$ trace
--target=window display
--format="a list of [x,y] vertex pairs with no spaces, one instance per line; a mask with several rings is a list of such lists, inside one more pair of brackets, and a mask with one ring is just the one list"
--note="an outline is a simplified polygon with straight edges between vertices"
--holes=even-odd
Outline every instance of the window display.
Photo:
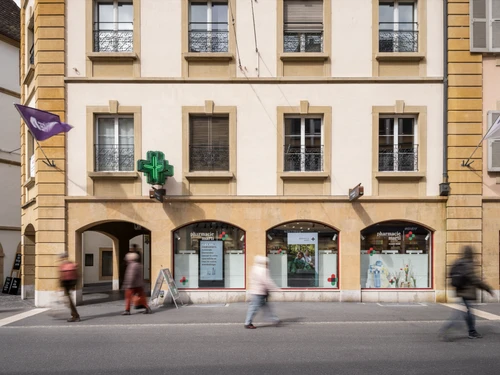
[[432,233],[424,227],[412,223],[400,221],[393,221],[372,225],[361,232],[361,288],[431,288],[431,255]]
[[310,222],[292,222],[279,226],[267,231],[267,255],[269,259],[269,266],[271,277],[280,288],[338,288],[338,231],[334,229],[318,223]]
[[237,227],[221,222],[199,222],[179,229],[174,232],[174,278],[179,288],[245,288],[245,232]]

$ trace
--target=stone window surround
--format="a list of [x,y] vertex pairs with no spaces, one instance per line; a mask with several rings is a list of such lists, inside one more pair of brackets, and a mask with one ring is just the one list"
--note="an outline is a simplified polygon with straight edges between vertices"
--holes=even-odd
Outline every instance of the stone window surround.
[[372,52],[373,56],[372,63],[372,73],[374,77],[379,76],[379,61],[392,61],[405,62],[412,61],[419,62],[419,76],[423,77],[427,76],[427,65],[426,61],[427,55],[427,0],[415,0],[417,3],[418,37],[418,52],[379,52],[379,5],[382,0],[372,0]]
[[324,76],[331,76],[331,64],[330,60],[331,56],[332,32],[332,19],[331,0],[323,0],[323,52],[314,53],[312,52],[287,53],[283,52],[284,36],[284,0],[277,0],[277,22],[276,26],[277,38],[277,76],[279,77],[284,75],[284,65],[286,61],[314,62],[319,61],[324,61]]
[[94,61],[120,62],[133,60],[133,77],[140,77],[141,73],[140,61],[141,41],[141,0],[130,0],[133,4],[133,10],[134,14],[133,19],[133,52],[94,52],[93,47],[93,34],[94,12],[94,7],[96,0],[85,0],[85,14],[86,18],[85,23],[85,29],[86,67],[86,77],[93,77],[93,65]]
[[[306,181],[315,180],[324,180],[323,187],[323,191],[325,195],[331,195],[331,183],[330,179],[331,173],[332,132],[332,108],[329,106],[310,106],[308,101],[302,99],[299,106],[277,106],[277,195],[284,195],[284,180]],[[285,115],[296,115],[303,116],[318,115],[322,117],[322,128],[324,143],[323,172],[284,172],[283,148],[284,142],[284,133]]]
[[186,78],[189,77],[189,62],[207,62],[209,66],[213,62],[218,63],[226,61],[229,65],[229,77],[236,77],[236,42],[235,38],[236,32],[236,0],[227,0],[228,4],[228,52],[206,52],[202,53],[194,52],[189,52],[189,9],[191,0],[183,0],[181,6],[181,55],[182,77]]
[[[379,196],[379,183],[384,180],[401,181],[416,180],[419,185],[419,196],[426,196],[426,181],[425,181],[427,165],[427,106],[406,106],[404,100],[396,100],[395,106],[372,106],[372,196]],[[380,115],[415,115],[417,120],[418,162],[418,171],[412,171],[382,172],[378,170],[379,130],[379,121]]]
[[[182,161],[183,169],[182,174],[183,186],[188,187],[190,180],[196,181],[205,180],[227,180],[231,196],[236,194],[236,180],[237,164],[236,160],[237,154],[237,138],[236,134],[237,112],[236,106],[216,106],[213,101],[207,99],[204,106],[182,106]],[[190,115],[213,115],[215,114],[223,114],[229,116],[229,171],[210,171],[190,172],[189,161],[189,135],[190,123],[189,119]],[[189,191],[185,191],[184,194],[190,194]]]
[[96,126],[95,118],[99,115],[129,115],[133,116],[134,122],[134,160],[140,159],[142,155],[142,106],[120,106],[117,100],[109,100],[109,106],[87,106],[86,111],[86,152],[87,182],[87,195],[92,196],[94,192],[93,180],[112,179],[118,182],[122,180],[135,180],[135,188],[136,194],[141,195],[141,180],[140,175],[136,170],[135,164],[133,172],[95,172],[94,163],[95,159],[94,154],[94,149]]

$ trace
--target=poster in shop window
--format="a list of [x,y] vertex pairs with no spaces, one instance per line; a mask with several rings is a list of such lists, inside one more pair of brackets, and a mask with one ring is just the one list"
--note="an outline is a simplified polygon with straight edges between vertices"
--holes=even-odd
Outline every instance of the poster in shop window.
[[200,281],[223,281],[223,241],[208,241],[200,240]]

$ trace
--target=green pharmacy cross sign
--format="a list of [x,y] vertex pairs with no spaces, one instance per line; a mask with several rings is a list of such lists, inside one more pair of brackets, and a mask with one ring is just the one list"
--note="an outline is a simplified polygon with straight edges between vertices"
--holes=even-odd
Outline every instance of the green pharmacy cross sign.
[[168,163],[165,159],[164,153],[159,151],[147,151],[147,160],[137,160],[137,170],[144,173],[147,177],[147,183],[151,185],[163,185],[165,182],[167,177],[173,176],[174,172],[174,167]]

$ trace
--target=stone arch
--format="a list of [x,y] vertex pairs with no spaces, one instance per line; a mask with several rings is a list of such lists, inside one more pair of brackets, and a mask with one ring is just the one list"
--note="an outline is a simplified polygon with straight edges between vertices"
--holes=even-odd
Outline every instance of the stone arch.
[[29,223],[26,227],[22,236],[21,247],[22,258],[21,275],[21,295],[22,299],[34,298],[35,294],[35,287],[36,269],[35,265],[36,261],[36,232],[34,226]]

